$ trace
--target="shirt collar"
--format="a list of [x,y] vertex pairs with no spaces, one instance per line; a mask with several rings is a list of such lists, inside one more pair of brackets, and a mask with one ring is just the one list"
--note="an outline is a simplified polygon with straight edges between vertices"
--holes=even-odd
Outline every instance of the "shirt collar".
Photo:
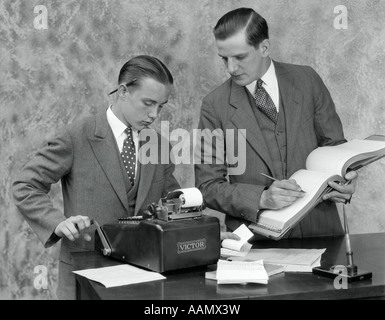
[[116,138],[123,134],[125,130],[127,127],[121,120],[116,117],[116,116],[112,111],[112,105],[110,105],[107,110],[107,119],[110,126],[112,130],[114,135]]
[[[271,88],[275,88],[277,80],[273,60],[269,60],[271,61],[270,65],[268,69],[265,73],[261,78],[265,85],[266,85]],[[257,80],[253,81],[253,82],[246,86],[252,95],[254,95],[255,87]]]

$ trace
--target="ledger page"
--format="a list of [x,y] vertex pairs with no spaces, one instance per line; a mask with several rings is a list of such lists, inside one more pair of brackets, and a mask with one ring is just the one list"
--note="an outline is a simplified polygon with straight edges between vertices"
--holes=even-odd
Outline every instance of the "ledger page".
[[264,210],[260,216],[257,224],[262,224],[273,227],[277,229],[285,229],[286,224],[290,223],[292,218],[296,217],[299,213],[304,212],[307,206],[312,206],[314,202],[318,200],[319,196],[323,191],[327,185],[327,182],[332,178],[333,180],[338,179],[343,180],[343,179],[332,174],[321,172],[301,169],[294,173],[290,178],[296,180],[297,184],[307,193],[302,198],[298,198],[295,202],[288,206],[278,210]]
[[385,141],[367,140],[362,140],[355,139],[336,146],[330,146],[320,147],[312,151],[307,158],[306,163],[306,169],[312,170],[333,173],[333,174],[344,175],[345,173],[343,169],[345,164],[354,157],[358,157],[358,159],[362,159],[374,152],[379,152],[380,150],[385,148]]

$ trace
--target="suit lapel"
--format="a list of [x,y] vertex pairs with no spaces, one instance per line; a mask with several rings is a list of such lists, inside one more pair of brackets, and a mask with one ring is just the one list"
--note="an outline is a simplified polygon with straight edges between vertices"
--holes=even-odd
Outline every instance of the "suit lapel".
[[[138,161],[140,173],[139,172],[140,177],[135,208],[135,215],[138,213],[149,193],[150,189],[153,179],[155,171],[156,164],[150,164],[152,163],[144,164],[142,163],[141,159],[145,156],[142,152],[149,149],[154,151],[156,147],[159,155],[160,151],[161,153],[160,146],[158,142],[159,137],[154,130],[155,135],[150,137],[157,137],[154,142],[154,138],[151,138],[148,142],[144,143],[146,137],[144,137],[141,130],[139,134],[139,161]],[[142,148],[145,143],[146,148]],[[159,156],[157,160],[161,159]]]
[[295,80],[292,76],[283,65],[279,63],[274,61],[278,83],[279,88],[281,95],[283,105],[285,109],[286,126],[287,142],[287,164],[289,168],[294,155],[298,132],[300,127],[301,119],[302,107],[302,95],[299,89],[296,87]]
[[235,126],[239,129],[246,129],[246,140],[255,151],[261,158],[269,168],[272,173],[273,171],[272,162],[265,139],[264,138],[261,130],[255,119],[255,116],[251,108],[246,91],[247,89],[244,87],[239,86],[233,82],[231,82],[230,104],[237,109],[236,110],[231,120]]
[[94,134],[88,138],[90,144],[95,156],[113,188],[125,209],[128,210],[128,205],[127,200],[126,189],[123,176],[122,174],[119,156],[116,147],[116,142],[108,123],[107,118],[105,113],[101,113],[96,116]]

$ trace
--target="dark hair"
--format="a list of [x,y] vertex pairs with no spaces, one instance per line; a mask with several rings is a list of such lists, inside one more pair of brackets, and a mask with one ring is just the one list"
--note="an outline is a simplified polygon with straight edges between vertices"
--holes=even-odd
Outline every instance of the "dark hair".
[[244,29],[246,34],[246,40],[248,44],[257,48],[262,41],[269,38],[268,31],[268,26],[266,20],[256,12],[252,9],[248,8],[239,8],[234,10],[227,13],[219,19],[214,29],[214,35],[217,40],[224,40],[234,35]]
[[124,64],[120,71],[118,80],[118,84],[124,84],[134,82],[132,85],[137,84],[143,78],[149,77],[165,85],[173,85],[173,78],[170,72],[166,66],[158,59],[154,57],[146,55],[141,55],[133,58]]

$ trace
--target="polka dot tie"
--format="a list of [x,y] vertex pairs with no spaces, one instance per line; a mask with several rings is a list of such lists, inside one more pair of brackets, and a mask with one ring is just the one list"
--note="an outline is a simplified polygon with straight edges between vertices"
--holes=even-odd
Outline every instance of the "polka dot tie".
[[126,127],[125,132],[127,134],[127,138],[124,141],[122,150],[121,154],[128,177],[131,183],[131,185],[134,185],[135,181],[135,176],[136,156],[136,152],[135,147],[132,136],[132,130],[131,128],[127,128]]
[[258,79],[256,85],[254,96],[257,107],[263,112],[275,123],[277,122],[277,117],[278,115],[277,110],[271,98],[262,85],[263,83],[262,79]]

